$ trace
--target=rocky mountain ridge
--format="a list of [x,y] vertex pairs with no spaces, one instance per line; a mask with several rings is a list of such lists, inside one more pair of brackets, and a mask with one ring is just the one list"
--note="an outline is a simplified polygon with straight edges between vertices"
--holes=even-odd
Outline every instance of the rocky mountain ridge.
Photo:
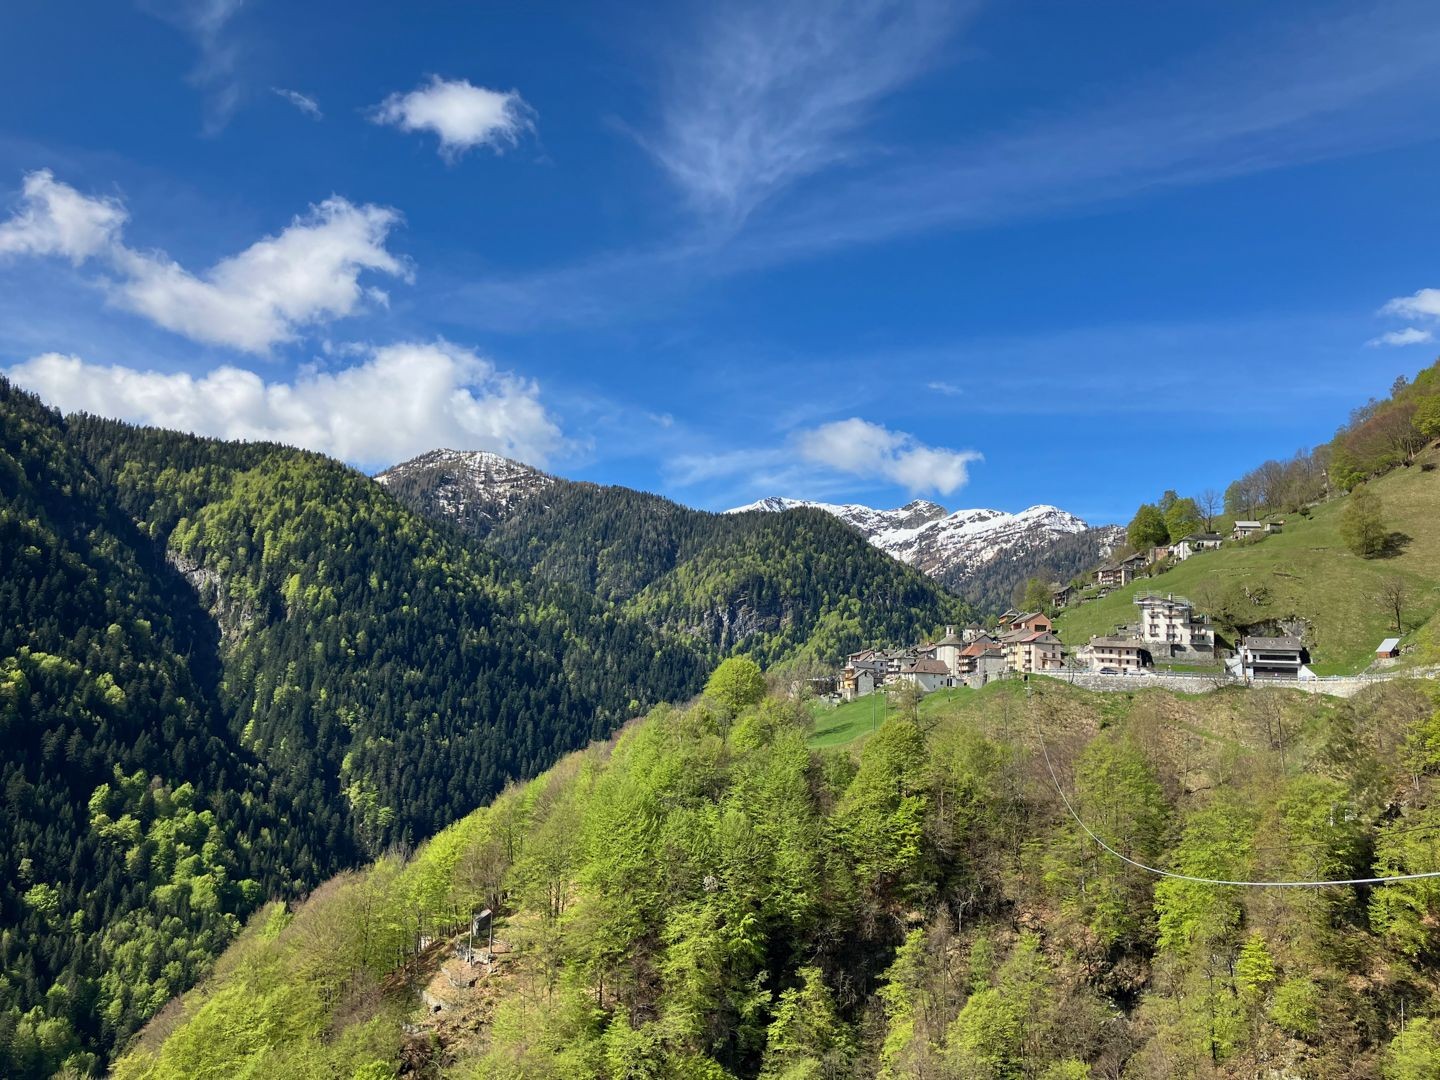
[[[1040,504],[1015,513],[985,508],[962,509],[951,512],[935,503],[919,499],[896,509],[882,510],[856,504],[834,504],[772,496],[727,512],[780,512],[801,507],[819,509],[832,514],[862,533],[874,546],[948,584],[962,588],[965,581],[1001,558],[1018,559],[1044,552],[1062,539],[1092,532],[1091,526],[1079,517],[1052,505]],[[1118,540],[1106,534],[1099,544]]]
[[555,484],[556,478],[534,467],[488,451],[461,451],[442,447],[387,469],[375,476],[375,480],[398,496],[408,489],[416,492],[432,516],[446,518],[480,533],[487,532],[511,516],[529,498]]

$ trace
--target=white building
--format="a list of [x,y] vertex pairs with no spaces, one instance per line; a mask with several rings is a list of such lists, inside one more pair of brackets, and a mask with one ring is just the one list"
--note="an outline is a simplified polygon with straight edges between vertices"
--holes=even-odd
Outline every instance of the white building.
[[901,668],[897,676],[898,681],[912,683],[926,693],[951,685],[950,669],[941,661],[922,657]]
[[1171,553],[1177,561],[1185,561],[1193,555],[1204,551],[1217,550],[1223,545],[1223,537],[1217,533],[1196,533],[1185,537],[1171,548]]
[[956,632],[955,627],[947,625],[945,635],[934,645],[934,659],[946,665],[947,673],[953,677],[961,674],[961,654],[967,644]]
[[1091,671],[1124,674],[1141,672],[1150,665],[1150,655],[1143,642],[1136,638],[1096,636],[1090,639],[1089,643],[1077,651],[1077,659],[1088,666]]
[[1196,614],[1189,600],[1169,594],[1165,596],[1149,595],[1136,597],[1134,602],[1140,609],[1138,637],[1156,652],[1170,658],[1213,658],[1215,650],[1214,632],[1205,616]]
[[1300,639],[1292,636],[1276,637],[1263,637],[1253,636],[1244,638],[1237,656],[1228,663],[1232,671],[1249,679],[1312,679],[1317,677],[1308,666],[1309,656]]

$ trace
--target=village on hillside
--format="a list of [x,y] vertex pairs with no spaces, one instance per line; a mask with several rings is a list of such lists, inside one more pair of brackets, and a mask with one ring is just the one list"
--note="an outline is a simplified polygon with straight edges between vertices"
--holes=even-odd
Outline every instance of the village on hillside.
[[[1316,678],[1310,655],[1301,638],[1292,634],[1243,636],[1231,648],[1218,639],[1209,615],[1185,597],[1157,591],[1136,593],[1134,620],[1069,651],[1055,633],[1051,615],[1153,576],[1158,570],[1231,543],[1252,542],[1284,529],[1284,520],[1236,520],[1228,536],[1208,531],[1192,533],[1174,542],[1111,558],[1085,575],[1090,581],[1050,585],[1046,610],[1007,610],[985,627],[975,622],[960,629],[949,625],[940,640],[889,648],[868,648],[847,655],[837,680],[823,688],[838,700],[851,701],[877,691],[912,686],[922,693],[962,686],[978,688],[996,679],[1034,674],[1062,675],[1145,676],[1160,668],[1173,673],[1209,673],[1237,680],[1310,680]],[[1398,656],[1398,639],[1387,639],[1375,650],[1378,658]]]

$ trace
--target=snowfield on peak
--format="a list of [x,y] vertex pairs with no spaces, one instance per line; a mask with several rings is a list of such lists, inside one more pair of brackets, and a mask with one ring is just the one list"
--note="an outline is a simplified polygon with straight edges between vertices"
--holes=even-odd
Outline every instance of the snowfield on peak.
[[425,497],[433,509],[459,522],[492,527],[509,516],[527,499],[555,483],[555,478],[533,467],[492,452],[437,449],[383,471],[375,476],[376,482],[393,490],[406,485],[425,488]]
[[731,513],[754,511],[780,512],[801,507],[820,509],[843,520],[864,535],[875,546],[933,576],[957,583],[1000,558],[1034,554],[1048,548],[1061,538],[1089,531],[1090,527],[1083,519],[1052,505],[1035,505],[1017,513],[984,508],[964,509],[951,512],[932,502],[918,500],[897,509],[881,510],[855,504],[837,504],[773,497],[727,511]]

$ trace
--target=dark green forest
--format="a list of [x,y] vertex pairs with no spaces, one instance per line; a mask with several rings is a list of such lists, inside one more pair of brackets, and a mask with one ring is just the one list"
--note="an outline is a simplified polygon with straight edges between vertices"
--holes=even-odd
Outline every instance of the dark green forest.
[[[850,648],[874,636],[917,637],[955,614],[955,602],[905,568],[869,581],[888,560],[830,521],[778,523],[775,539],[755,537],[689,560],[690,591],[606,595],[590,580],[543,572],[449,524],[414,514],[363,474],[322,456],[276,445],[228,443],[83,416],[66,418],[0,380],[0,789],[5,793],[0,845],[0,1076],[47,1076],[66,1062],[82,1072],[103,1060],[176,993],[191,985],[262,901],[301,895],[333,873],[390,850],[404,851],[495,795],[510,779],[531,776],[658,702],[692,697],[718,655],[739,648],[769,661],[800,658],[806,648]],[[752,630],[707,624],[701,611],[763,612]],[[858,595],[868,585],[882,600],[857,615]]]
[[[574,586],[696,647],[710,660],[738,651],[770,666],[808,657],[832,662],[846,653],[873,643],[911,640],[943,623],[965,621],[971,608],[924,575],[879,552],[848,526],[823,511],[805,508],[784,513],[718,514],[691,509],[662,497],[621,487],[555,480],[495,524],[489,508],[473,502],[459,512],[458,522],[498,554],[549,581]],[[393,482],[395,495],[418,512],[457,521],[455,507],[442,507],[432,495],[444,474],[428,473]]]

